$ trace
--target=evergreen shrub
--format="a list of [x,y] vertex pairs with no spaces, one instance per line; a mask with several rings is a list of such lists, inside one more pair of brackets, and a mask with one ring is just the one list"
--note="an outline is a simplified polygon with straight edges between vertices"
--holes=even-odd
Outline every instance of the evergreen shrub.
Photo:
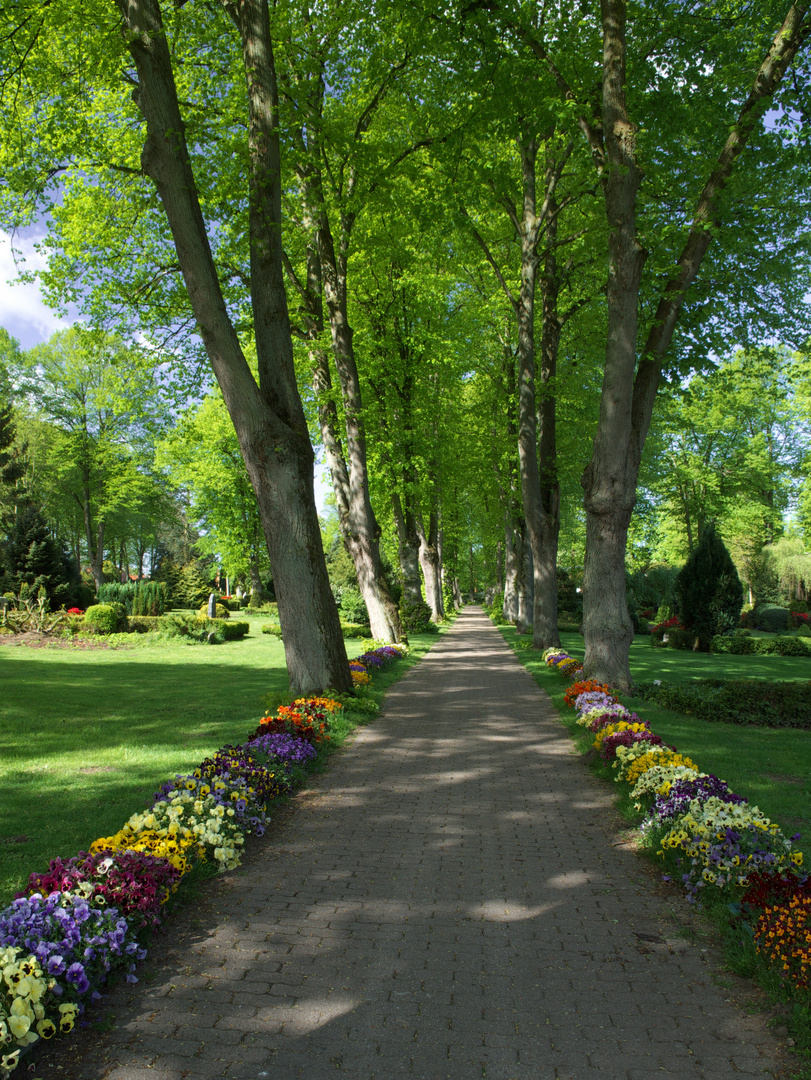
[[[218,601],[215,606],[216,618],[219,619],[227,619],[231,616],[228,608]],[[197,613],[198,617],[208,618],[208,603],[199,608]]]
[[402,626],[406,632],[421,633],[430,632],[431,622],[431,610],[427,603],[420,597],[419,601],[410,602],[405,598],[401,601],[399,612]]
[[85,611],[83,628],[92,632],[103,635],[126,631],[128,622],[127,616],[123,605],[117,603],[92,605]]
[[138,633],[144,633],[158,630],[162,628],[162,616],[138,615],[128,616],[128,631]]
[[341,621],[341,625],[342,635],[345,639],[366,638],[370,635],[370,627],[366,625]]
[[787,630],[790,613],[788,609],[774,604],[756,605],[754,615],[756,627],[768,633],[780,634]]
[[[811,684],[797,681],[781,682],[754,679],[744,680],[700,679],[683,683],[639,684],[634,688],[635,695],[655,702],[663,707],[708,721],[776,727],[801,728],[811,730]],[[757,639],[758,644],[772,639]]]
[[675,580],[674,591],[678,615],[684,627],[694,635],[700,650],[708,652],[713,637],[738,627],[743,600],[743,589],[734,564],[713,523],[709,523],[704,529],[700,540]]
[[200,629],[220,632],[225,641],[241,639],[249,633],[250,623],[222,618],[210,619],[198,616],[194,621],[195,627]]

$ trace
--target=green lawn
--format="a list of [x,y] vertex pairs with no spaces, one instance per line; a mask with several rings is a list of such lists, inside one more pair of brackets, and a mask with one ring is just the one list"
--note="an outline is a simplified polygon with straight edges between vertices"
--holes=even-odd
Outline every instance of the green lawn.
[[[623,704],[649,721],[653,731],[691,757],[701,770],[720,776],[735,790],[757,804],[789,834],[801,832],[811,849],[811,732],[782,728],[778,729],[709,722],[672,712],[644,700],[623,696]],[[639,682],[661,681],[678,682],[701,678],[765,678],[780,681],[811,679],[811,659],[770,656],[738,656],[698,654],[650,647],[650,638],[636,637],[630,653],[632,676]],[[501,631],[538,682],[549,693],[571,730],[574,713],[563,704],[567,681],[544,664],[539,655],[524,648],[526,638],[517,637],[513,628],[501,627]],[[577,634],[561,634],[563,648],[575,657],[583,658],[583,638]]]
[[[100,837],[117,831],[132,812],[143,808],[161,783],[176,773],[186,772],[225,743],[242,741],[259,724],[267,694],[286,694],[288,686],[282,644],[273,636],[260,633],[265,620],[255,619],[247,638],[217,646],[169,642],[154,643],[135,636],[131,648],[84,650],[0,646],[0,676],[3,690],[0,711],[0,905],[5,906],[32,872],[45,869],[51,856],[72,856]],[[375,678],[376,691],[395,679],[437,640],[433,635],[414,635],[411,656]],[[360,640],[346,641],[349,656],[361,652]]]

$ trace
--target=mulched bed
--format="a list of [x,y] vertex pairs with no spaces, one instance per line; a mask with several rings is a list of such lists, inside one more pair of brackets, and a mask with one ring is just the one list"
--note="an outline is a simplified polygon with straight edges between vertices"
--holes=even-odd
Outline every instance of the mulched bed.
[[33,648],[71,649],[78,650],[91,650],[117,648],[122,647],[108,644],[101,640],[82,638],[75,638],[53,637],[35,632],[28,632],[20,634],[0,634],[0,646],[25,646]]

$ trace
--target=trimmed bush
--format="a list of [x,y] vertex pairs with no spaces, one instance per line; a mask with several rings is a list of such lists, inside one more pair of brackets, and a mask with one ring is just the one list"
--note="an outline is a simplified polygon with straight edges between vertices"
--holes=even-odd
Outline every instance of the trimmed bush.
[[269,622],[261,627],[261,633],[275,636],[278,640],[282,641],[282,634],[280,624],[273,622],[274,623]]
[[342,635],[345,639],[354,638],[368,638],[371,632],[370,627],[366,625],[348,622],[341,620],[341,625]]
[[788,609],[774,604],[765,604],[756,606],[754,614],[756,627],[766,632],[778,634],[783,633],[787,630],[790,613]]
[[795,636],[784,635],[776,637],[776,650],[779,656],[793,656],[806,657],[811,654],[811,649],[807,643],[800,638]]
[[210,619],[198,616],[194,621],[194,625],[198,628],[221,632],[225,641],[240,639],[247,635],[250,629],[250,623],[222,618]]
[[[215,604],[216,618],[219,619],[228,619],[230,615],[229,609],[219,602]],[[206,604],[199,608],[197,613],[197,617],[208,618],[208,605]]]
[[[426,632],[426,627],[431,623],[431,608],[421,599],[415,603],[401,602],[399,612],[402,625],[406,632],[421,633]],[[348,621],[357,625],[362,625],[354,620]]]
[[[635,694],[662,706],[703,720],[774,727],[785,727],[811,729],[811,685],[803,682],[775,682],[768,680],[737,680],[704,679],[676,684],[640,684],[635,687]],[[771,642],[775,639],[756,639],[757,644],[767,641]]]
[[103,635],[126,631],[128,622],[126,613],[122,604],[99,604],[89,607],[85,613],[83,627],[92,632]]
[[713,653],[723,653],[735,655],[749,655],[755,653],[755,642],[748,630],[739,630],[730,635],[717,635],[712,638],[711,647]]
[[132,615],[128,617],[128,628],[129,632],[142,633],[159,630],[161,627],[162,616],[136,615]]

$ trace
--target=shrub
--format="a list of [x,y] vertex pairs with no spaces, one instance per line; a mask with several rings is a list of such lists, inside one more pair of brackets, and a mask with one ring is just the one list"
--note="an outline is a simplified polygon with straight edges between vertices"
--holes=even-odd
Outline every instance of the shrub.
[[489,614],[491,619],[495,625],[504,625],[504,617],[503,594],[499,593],[494,597]]
[[127,627],[127,616],[123,605],[116,603],[111,604],[97,604],[88,608],[84,617],[84,628],[92,632],[103,635],[126,631]]
[[345,639],[366,638],[370,635],[370,627],[367,625],[352,623],[341,620],[341,625],[342,635]]
[[[230,617],[230,613],[227,607],[218,602],[215,606],[216,616],[217,619],[226,619]],[[199,608],[197,613],[198,617],[207,618],[208,616],[208,603]]]
[[805,657],[811,654],[811,650],[806,643],[799,637],[785,635],[783,636],[778,636],[775,641],[777,654],[781,656],[796,656]]
[[[811,730],[811,684],[800,682],[774,682],[770,680],[740,680],[703,679],[677,684],[640,684],[634,689],[637,695],[673,710],[705,720],[772,727],[791,727]],[[765,641],[772,645],[774,639],[755,639],[756,646]]]
[[220,632],[224,641],[240,639],[247,635],[250,629],[250,623],[223,618],[209,619],[198,615],[194,622],[195,627],[210,631]]
[[128,631],[138,633],[144,633],[161,629],[162,616],[134,615],[128,616]]
[[811,629],[807,624],[803,624],[799,626],[797,632],[797,636],[805,638],[811,638]]
[[774,604],[756,605],[754,614],[756,626],[764,631],[777,634],[785,632],[788,627],[788,621],[790,613],[788,609]]
[[738,630],[730,635],[717,635],[712,638],[711,649],[713,653],[725,653],[735,655],[749,655],[755,652],[754,642],[748,630]]
[[423,633],[431,622],[431,609],[420,596],[419,600],[410,601],[406,598],[402,600],[399,609],[402,626],[406,632]]
[[275,636],[278,640],[282,641],[282,633],[280,625],[276,623],[269,622],[262,626],[261,633]]
[[721,634],[739,625],[740,614],[743,601],[743,588],[730,555],[713,524],[709,523],[704,529],[701,539],[677,577],[674,589],[677,608],[682,624],[693,633],[701,650],[708,651],[714,635]]

